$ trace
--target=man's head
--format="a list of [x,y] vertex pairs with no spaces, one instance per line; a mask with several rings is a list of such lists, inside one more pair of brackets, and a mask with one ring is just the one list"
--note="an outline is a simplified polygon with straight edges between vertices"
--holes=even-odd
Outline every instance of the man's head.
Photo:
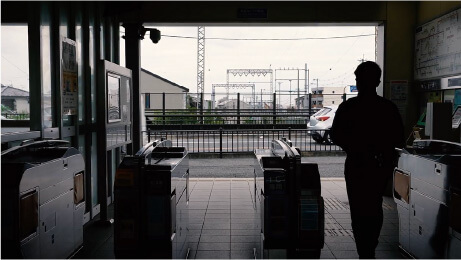
[[381,69],[377,63],[369,61],[367,61],[360,64],[357,68],[354,73],[356,76],[356,83],[358,91],[364,93],[376,93],[376,88],[380,82],[381,73]]

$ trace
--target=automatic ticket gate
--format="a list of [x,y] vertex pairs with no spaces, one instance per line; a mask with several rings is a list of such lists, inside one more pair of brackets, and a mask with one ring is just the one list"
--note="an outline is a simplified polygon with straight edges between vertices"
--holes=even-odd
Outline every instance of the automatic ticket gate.
[[300,152],[285,140],[272,140],[271,149],[255,149],[255,203],[257,210],[260,214],[260,223],[261,251],[256,253],[258,258],[319,258],[324,244],[324,203],[321,194],[320,176],[318,170],[318,165],[314,163],[301,163]]
[[183,147],[173,147],[170,140],[160,141],[156,140],[146,145],[134,156],[126,156],[117,170],[115,180],[115,193],[114,246],[116,258],[186,258],[189,250],[188,239],[188,208],[189,194],[188,190],[189,176],[189,159],[187,150]]
[[415,140],[411,149],[399,150],[400,154],[398,166],[394,171],[394,199],[396,203],[399,217],[399,238],[400,248],[412,256],[418,258],[461,258],[461,144],[435,140]]
[[69,147],[68,141],[51,140],[47,141],[38,141],[8,149],[1,154],[1,206],[2,210],[1,239],[1,258],[68,258],[83,246],[83,216],[85,207],[83,182],[85,165],[82,155],[75,148]]

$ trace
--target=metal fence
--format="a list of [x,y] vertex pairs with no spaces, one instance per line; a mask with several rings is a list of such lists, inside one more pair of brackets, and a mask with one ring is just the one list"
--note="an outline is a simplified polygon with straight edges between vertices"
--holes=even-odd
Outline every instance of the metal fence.
[[20,120],[28,120],[30,116],[30,114],[26,113],[1,113],[1,114],[4,118],[1,119]]
[[285,137],[292,141],[294,147],[298,147],[303,152],[335,152],[342,151],[341,148],[327,141],[320,143],[313,140],[312,135],[315,134],[325,135],[325,132],[314,131],[303,129],[266,129],[262,130],[256,129],[237,129],[233,130],[227,129],[220,129],[216,130],[182,130],[160,131],[149,131],[143,132],[144,143],[161,138],[165,138],[172,141],[175,146],[186,147],[190,153],[213,153],[221,155],[227,153],[250,153],[257,149],[266,149],[270,148],[271,140],[278,139]]
[[284,129],[290,127],[294,129],[305,129],[310,116],[326,105],[337,105],[353,95],[339,94],[309,94],[297,98],[292,94],[269,93],[253,96],[243,93],[223,93],[219,97],[217,92],[211,96],[206,93],[199,94],[185,93],[143,93],[144,105],[144,113],[148,130],[194,130],[215,129],[219,127],[226,129]]
[[319,109],[280,110],[274,111],[259,109],[213,109],[200,114],[196,111],[192,110],[154,110],[150,109],[145,111],[146,120],[148,129],[166,129],[170,128],[177,129],[194,129],[194,126],[210,126],[228,128],[286,128],[290,126],[293,128],[304,128],[310,116]]

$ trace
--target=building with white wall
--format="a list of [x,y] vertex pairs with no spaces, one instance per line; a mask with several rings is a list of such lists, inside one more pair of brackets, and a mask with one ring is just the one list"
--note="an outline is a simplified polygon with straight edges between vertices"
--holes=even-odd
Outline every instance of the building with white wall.
[[189,89],[164,78],[145,69],[141,69],[140,80],[140,92],[144,97],[144,102],[145,108],[156,109],[163,109],[163,93],[165,93],[165,109],[186,109],[186,96],[189,91]]
[[[324,97],[323,92],[324,94],[324,88],[322,87],[317,87],[313,89],[312,88],[311,99],[311,108],[322,108],[324,104]],[[309,107],[309,96],[307,96],[303,95],[298,98],[295,98],[295,107],[297,108],[304,109],[308,109]]]
[[7,107],[13,112],[27,114],[29,114],[30,110],[29,99],[29,92],[27,91],[16,88],[9,86],[1,85],[1,104]]
[[323,105],[326,106],[335,105],[339,105],[343,100],[343,96],[345,89],[344,87],[325,87],[323,90]]

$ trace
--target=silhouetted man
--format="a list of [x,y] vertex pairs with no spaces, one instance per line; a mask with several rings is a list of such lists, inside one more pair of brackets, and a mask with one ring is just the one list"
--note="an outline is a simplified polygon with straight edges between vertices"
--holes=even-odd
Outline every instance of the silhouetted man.
[[380,83],[381,69],[376,63],[368,61],[360,64],[355,71],[357,88],[359,93],[357,97],[351,98],[340,105],[336,113],[331,130],[331,137],[334,143],[340,146],[347,154],[345,165],[345,178],[352,222],[352,227],[358,253],[360,258],[375,258],[375,249],[378,244],[378,240],[383,221],[382,201],[386,185],[392,177],[392,173],[398,158],[395,147],[403,147],[404,141],[403,124],[396,105],[383,97],[377,95],[376,88]]

